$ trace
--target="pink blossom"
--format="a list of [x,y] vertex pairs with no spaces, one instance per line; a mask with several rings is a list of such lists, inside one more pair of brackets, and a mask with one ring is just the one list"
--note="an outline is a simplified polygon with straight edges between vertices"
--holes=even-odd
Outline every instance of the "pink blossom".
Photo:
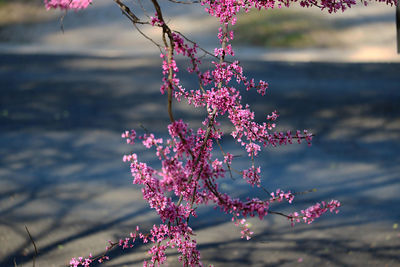
[[156,12],[154,17],[150,17],[151,22],[149,23],[153,26],[162,26],[164,24],[163,21],[160,20],[158,16],[157,12]]
[[133,145],[134,143],[135,137],[136,139],[136,134],[135,130],[131,130],[129,131],[125,131],[121,136],[122,138],[126,138],[126,142]]
[[294,198],[294,195],[289,191],[285,193],[285,192],[280,189],[277,189],[276,192],[273,192],[269,195],[271,195],[270,201],[273,202],[278,201],[276,202],[281,202],[285,199],[289,203],[291,204]]
[[301,215],[297,212],[291,214],[287,217],[292,221],[292,226],[294,222],[298,222],[303,221],[308,224],[311,224],[314,220],[318,218],[323,214],[329,211],[332,213],[337,213],[339,212],[338,208],[342,205],[339,201],[335,200],[331,200],[331,201],[327,203],[324,200],[320,203],[316,203],[315,205],[311,206],[305,210],[301,210]]
[[44,0],[45,5],[47,10],[52,9],[57,9],[55,8],[65,9],[76,9],[74,10],[80,9],[84,9],[88,7],[91,4],[92,0]]
[[261,182],[260,177],[261,170],[260,167],[255,168],[253,165],[252,167],[246,170],[243,170],[243,177],[249,184],[253,186],[255,185],[259,187]]
[[[200,3],[208,13],[218,19],[220,23],[217,36],[221,46],[214,49],[214,57],[208,69],[201,67],[198,45],[187,40],[186,37],[170,28],[159,12],[142,23],[151,27],[162,28],[163,47],[160,47],[160,72],[162,76],[160,92],[174,98],[178,101],[185,101],[194,107],[204,109],[205,115],[201,128],[192,128],[180,118],[175,119],[170,115],[171,121],[168,127],[168,138],[157,138],[152,132],[138,136],[144,147],[153,151],[161,164],[153,166],[143,161],[134,153],[123,156],[123,161],[129,164],[133,183],[141,188],[143,198],[159,217],[161,221],[146,232],[137,227],[126,237],[116,242],[108,241],[104,255],[97,258],[99,263],[109,259],[106,253],[116,247],[124,250],[133,248],[137,242],[148,244],[148,259],[143,262],[143,266],[155,266],[166,262],[166,250],[172,248],[178,251],[180,260],[184,266],[202,266],[200,253],[195,239],[195,234],[189,224],[190,218],[197,216],[196,209],[199,205],[213,205],[222,212],[230,215],[235,225],[240,228],[241,238],[250,239],[253,234],[245,218],[254,217],[261,219],[270,214],[280,214],[287,217],[292,223],[299,222],[311,223],[327,212],[337,213],[341,203],[336,200],[318,203],[304,210],[287,215],[274,211],[271,206],[283,202],[294,203],[294,193],[277,189],[270,194],[264,187],[265,195],[259,198],[235,198],[221,190],[219,184],[229,170],[239,175],[251,186],[262,187],[262,178],[261,168],[254,163],[264,148],[305,142],[310,146],[314,135],[306,130],[273,132],[279,114],[275,110],[269,115],[263,114],[264,121],[256,120],[255,114],[250,105],[243,103],[242,93],[252,90],[264,96],[269,88],[268,82],[248,77],[238,60],[225,61],[226,57],[234,57],[235,53],[231,43],[234,37],[233,31],[227,29],[229,25],[235,25],[239,11],[248,12],[251,8],[268,10],[273,8],[288,7],[297,0],[250,0],[246,1],[228,0],[204,0]],[[232,165],[233,157],[231,153],[222,151],[223,159],[218,157],[215,148],[220,146],[225,134],[225,129],[232,129],[229,133],[248,158],[249,166],[236,171]],[[300,0],[300,5],[304,7],[314,6],[329,12],[343,11],[355,4],[354,0],[335,1],[331,0]],[[45,0],[46,8],[79,9],[88,7],[92,0]],[[184,71],[198,79],[198,84],[193,88],[186,88],[181,80]],[[80,257],[71,259],[70,266],[88,266],[94,261],[91,255],[87,258]],[[121,134],[128,144],[134,145],[137,135],[134,129]],[[189,65],[182,67],[176,56],[188,59]],[[229,120],[229,127],[223,128],[220,123]],[[381,0],[389,4],[396,3],[392,0]]]

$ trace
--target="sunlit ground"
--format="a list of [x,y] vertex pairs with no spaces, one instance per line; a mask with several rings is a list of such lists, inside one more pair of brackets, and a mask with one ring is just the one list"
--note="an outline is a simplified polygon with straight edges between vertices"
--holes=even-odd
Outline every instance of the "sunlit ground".
[[[398,62],[400,58],[396,53],[395,7],[379,3],[371,3],[366,7],[360,4],[342,13],[330,14],[326,11],[322,12],[315,8],[301,8],[296,5],[289,9],[285,8],[259,12],[254,10],[248,14],[240,13],[238,23],[235,27],[235,43],[238,58],[242,60],[247,59],[288,61],[369,62]],[[19,1],[4,1],[0,5],[0,47],[4,52],[47,53],[62,53],[66,52],[106,56],[157,54],[158,50],[137,32],[112,1],[95,0],[88,10],[73,12],[46,11],[37,1],[32,4],[23,4]],[[162,1],[169,24],[197,42],[202,46],[212,51],[218,43],[216,36],[218,24],[216,19],[209,16],[198,5],[182,5],[170,4]],[[150,37],[160,42],[160,31],[144,25],[141,29]],[[147,18],[135,1],[128,4],[142,20]],[[153,11],[145,1],[144,4],[148,14],[152,15]]]

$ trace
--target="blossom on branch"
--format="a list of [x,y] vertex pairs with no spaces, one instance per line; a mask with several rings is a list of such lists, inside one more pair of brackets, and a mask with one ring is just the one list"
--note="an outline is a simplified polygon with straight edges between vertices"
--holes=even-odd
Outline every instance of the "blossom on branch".
[[57,8],[65,10],[70,9],[78,10],[79,9],[84,9],[88,7],[91,4],[92,0],[44,0],[45,5],[46,9],[57,9]]
[[[201,205],[213,205],[222,212],[231,216],[233,223],[241,229],[240,237],[249,240],[254,233],[250,229],[250,224],[245,221],[249,217],[257,217],[261,220],[269,214],[281,215],[289,219],[291,223],[302,222],[309,224],[329,211],[337,213],[341,203],[336,200],[318,203],[304,210],[287,215],[270,209],[274,204],[284,202],[293,203],[295,194],[277,189],[271,193],[262,186],[263,178],[260,167],[254,164],[263,148],[305,142],[310,146],[314,135],[306,130],[279,132],[271,132],[276,126],[278,112],[274,111],[269,115],[262,115],[267,120],[258,122],[249,104],[242,103],[242,93],[253,89],[263,97],[269,88],[268,82],[261,80],[257,83],[254,78],[247,77],[239,61],[228,62],[225,57],[234,57],[235,52],[231,44],[235,34],[228,28],[236,23],[239,10],[279,8],[283,6],[288,7],[297,0],[202,0],[201,4],[209,14],[219,19],[220,26],[217,35],[220,46],[214,49],[214,53],[206,51],[181,33],[170,28],[163,16],[161,8],[156,0],[150,0],[155,11],[148,21],[141,21],[119,0],[115,0],[123,12],[143,35],[157,45],[160,50],[161,65],[160,72],[162,76],[160,91],[167,99],[167,110],[170,121],[168,128],[169,138],[158,138],[152,133],[147,133],[138,137],[144,147],[154,150],[161,167],[157,168],[140,161],[136,152],[123,156],[123,161],[129,163],[134,185],[140,186],[143,198],[159,217],[161,222],[145,232],[137,229],[127,237],[116,242],[109,241],[104,255],[94,258],[73,258],[70,262],[71,266],[89,266],[96,260],[100,263],[108,259],[107,252],[116,246],[125,249],[134,247],[136,242],[149,243],[148,259],[143,262],[143,266],[155,266],[166,262],[168,248],[175,248],[180,254],[178,258],[184,266],[202,266],[194,232],[189,224],[190,218],[197,217],[196,208]],[[220,188],[220,180],[226,178],[226,172],[238,174],[251,186],[265,191],[265,197],[240,199],[233,197]],[[248,157],[251,166],[238,171],[233,168],[234,155],[224,151],[220,143],[226,134],[221,127],[222,119],[229,119],[231,129],[230,134]],[[182,118],[175,119],[172,106],[174,97],[176,101],[186,100],[193,108],[203,108],[206,112],[201,128],[193,129]],[[330,13],[345,10],[355,4],[355,0],[300,0],[300,5],[304,7],[315,6]],[[92,0],[44,0],[47,9],[55,8],[66,9],[82,9],[88,7]],[[162,29],[161,38],[163,45],[158,44],[140,31],[137,24],[146,25]],[[180,77],[185,70],[199,80],[194,89],[187,89],[182,83]],[[209,69],[202,69],[199,50],[212,57]],[[134,129],[121,134],[128,144],[134,145],[137,135]],[[186,58],[191,66],[184,68],[178,67],[177,55]],[[223,154],[219,159],[214,151],[218,146]],[[396,0],[378,0],[393,5]]]

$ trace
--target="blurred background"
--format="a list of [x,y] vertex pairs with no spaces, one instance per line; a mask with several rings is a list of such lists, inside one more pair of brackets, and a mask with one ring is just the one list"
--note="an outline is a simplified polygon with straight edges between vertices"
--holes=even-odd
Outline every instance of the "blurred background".
[[[399,58],[395,53],[396,47],[395,7],[372,2],[366,7],[360,4],[343,13],[330,14],[326,11],[321,12],[318,8],[304,8],[294,5],[289,9],[285,8],[266,11],[253,11],[241,14],[235,27],[236,33],[235,43],[244,58],[293,61],[335,61],[398,62]],[[131,24],[115,6],[114,2],[107,0],[94,1],[88,10],[74,12],[46,11],[41,0],[0,0],[0,33],[1,47],[3,51],[18,51],[50,53],[58,51],[62,53],[68,52],[109,56],[154,53],[155,49],[133,29]],[[216,40],[215,32],[218,26],[214,18],[207,16],[199,5],[175,5],[165,0],[161,2],[166,9],[166,13],[172,26],[197,40],[203,47],[214,48]],[[146,17],[139,3],[133,0],[126,2],[139,16]],[[147,15],[154,16],[150,5],[145,1],[140,2],[147,11]],[[144,28],[145,33],[152,37],[158,38],[157,30]]]
[[[240,14],[235,33],[236,54],[249,77],[269,81],[270,89],[265,97],[245,91],[243,102],[249,103],[260,121],[276,109],[280,114],[278,130],[309,130],[316,134],[311,148],[304,144],[265,149],[257,161],[263,172],[263,186],[272,191],[278,188],[299,192],[315,188],[317,192],[296,197],[294,205],[274,205],[273,210],[288,212],[303,209],[321,200],[339,199],[344,204],[339,215],[327,215],[311,225],[298,225],[294,227],[283,217],[269,216],[262,221],[249,219],[255,235],[250,241],[240,240],[240,231],[230,221],[230,217],[206,207],[199,208],[199,217],[192,221],[204,263],[224,266],[400,266],[400,196],[400,155],[400,68],[396,45],[395,8],[373,3],[366,7],[359,5],[341,14],[331,14],[314,9],[295,8]],[[145,230],[160,221],[142,199],[139,187],[132,185],[129,167],[121,161],[124,154],[136,152],[140,160],[157,167],[154,154],[140,146],[127,146],[120,136],[123,130],[134,128],[140,131],[142,126],[159,136],[166,137],[167,118],[165,97],[159,93],[161,78],[159,51],[137,32],[111,0],[97,0],[85,11],[46,11],[40,1],[0,1],[0,266],[30,266],[35,252],[24,225],[29,228],[39,251],[36,261],[37,266],[67,266],[71,257],[97,255],[104,250],[107,241],[123,238],[139,224]],[[170,24],[211,52],[217,45],[217,21],[207,15],[199,5],[178,5],[160,1]],[[146,247],[139,245],[132,250],[111,252],[111,261],[105,266],[139,266],[147,258]],[[238,197],[253,195],[263,197],[265,192],[247,187],[239,178],[221,180],[221,189]],[[175,116],[184,119],[193,127],[199,127],[205,112],[175,102]],[[238,170],[250,164],[243,150],[227,135],[222,142],[223,149],[239,156],[233,163]],[[189,89],[196,86],[195,78],[182,72],[181,81]],[[141,17],[146,17],[138,2],[128,1],[128,5]],[[158,41],[159,31],[143,27],[143,32]],[[176,251],[170,251],[169,266],[178,266]],[[150,15],[154,13],[147,2],[141,2]],[[184,67],[188,63],[181,59],[177,62]],[[231,127],[227,124],[223,129],[227,134]],[[206,68],[210,59],[204,58]]]

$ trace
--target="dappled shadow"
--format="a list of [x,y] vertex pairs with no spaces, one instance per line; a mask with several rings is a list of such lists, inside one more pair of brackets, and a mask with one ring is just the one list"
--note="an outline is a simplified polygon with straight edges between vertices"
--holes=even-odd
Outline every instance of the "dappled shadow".
[[[159,92],[161,73],[157,60],[147,60],[143,58],[114,58],[37,55],[0,55],[0,221],[1,245],[6,244],[7,249],[0,252],[0,266],[13,265],[14,257],[18,264],[28,263],[34,254],[23,226],[27,224],[39,247],[39,263],[46,266],[52,263],[63,265],[72,257],[100,253],[106,240],[121,238],[138,224],[148,228],[158,220],[143,201],[139,189],[131,185],[128,167],[120,161],[122,155],[134,149],[142,160],[158,167],[152,154],[139,147],[132,148],[123,144],[120,134],[123,130],[133,128],[140,129],[141,124],[150,131],[164,136],[168,118],[165,111],[166,99]],[[260,120],[277,108],[280,114],[278,125],[281,130],[310,129],[315,135],[313,146],[295,145],[279,148],[267,148],[256,162],[263,169],[263,184],[269,190],[280,188],[300,191],[317,188],[317,193],[297,196],[293,208],[282,204],[273,206],[274,210],[291,211],[301,209],[321,200],[341,199],[343,206],[339,215],[321,219],[312,226],[296,226],[292,232],[287,221],[273,217],[259,223],[254,220],[257,236],[250,242],[238,241],[239,231],[225,234],[223,229],[230,229],[229,216],[221,216],[219,212],[205,208],[199,208],[199,216],[193,223],[205,261],[221,266],[238,264],[257,266],[274,266],[302,264],[349,266],[354,265],[354,259],[388,264],[399,261],[399,244],[391,227],[400,217],[398,192],[400,188],[399,180],[400,117],[399,64],[353,64],[254,62],[243,61],[249,76],[269,81],[271,90],[265,98],[251,92],[244,94],[244,102],[251,104]],[[263,191],[246,187],[237,178],[222,180],[221,189],[243,198],[249,194],[265,196]],[[140,253],[133,249],[125,253],[113,252],[111,266],[134,265],[143,261],[145,247],[139,247]],[[221,143],[225,150],[240,156],[233,161],[237,169],[244,168],[249,162],[242,150],[227,136]],[[179,104],[176,109],[176,118],[182,117],[193,126],[199,125],[204,113]],[[196,85],[195,78],[183,74],[182,81],[189,89]],[[305,259],[303,263],[297,261],[300,257]]]
[[[311,236],[302,238],[294,237],[288,237],[284,231],[274,233],[270,232],[257,235],[252,241],[247,243],[242,241],[219,242],[203,246],[202,249],[206,251],[210,251],[209,260],[219,266],[228,266],[233,264],[242,263],[248,266],[281,266],[284,264],[292,265],[313,266],[331,265],[332,266],[351,266],[369,263],[364,260],[359,259],[365,257],[372,259],[370,263],[379,262],[387,262],[393,264],[400,261],[400,257],[394,252],[400,249],[399,242],[395,245],[391,245],[375,247],[370,247],[369,245],[350,238],[341,237],[332,239],[331,237],[325,238],[318,238]],[[222,257],[228,253],[232,255],[230,258]],[[260,253],[264,257],[257,257]],[[302,258],[300,263],[298,258]]]
[[[400,260],[398,252],[400,248],[400,243],[393,233],[387,235],[389,231],[385,231],[385,240],[380,240],[383,234],[379,234],[373,239],[359,238],[361,233],[375,227],[365,224],[357,228],[344,224],[330,224],[324,223],[322,228],[320,223],[313,226],[290,230],[286,227],[278,227],[274,225],[259,233],[249,242],[236,237],[224,236],[215,229],[216,225],[209,223],[207,227],[195,229],[203,235],[206,231],[213,233],[214,240],[200,243],[198,247],[202,253],[203,264],[219,266],[243,265],[248,266],[290,266],[297,265],[304,266],[358,266],[386,264],[394,267]],[[137,244],[133,249],[125,251],[119,249],[111,251],[112,261],[106,266],[141,266],[143,259],[137,257],[143,253],[143,245]],[[169,251],[169,265],[176,266],[180,265],[177,259],[178,253]],[[136,256],[128,257],[129,253]],[[139,254],[137,250],[142,250]],[[131,258],[139,258],[134,260]]]

